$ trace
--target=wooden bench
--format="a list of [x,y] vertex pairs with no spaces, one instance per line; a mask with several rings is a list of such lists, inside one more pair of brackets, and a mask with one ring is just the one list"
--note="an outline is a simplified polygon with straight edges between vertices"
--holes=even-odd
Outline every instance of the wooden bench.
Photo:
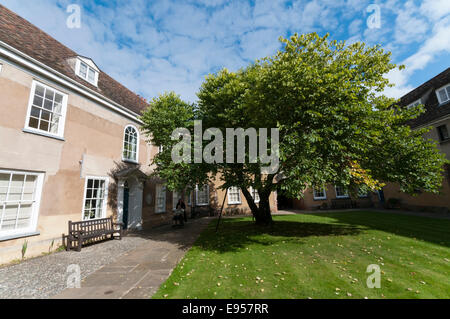
[[122,235],[123,223],[116,223],[113,221],[113,217],[99,219],[76,222],[69,221],[68,228],[67,243],[66,248],[67,252],[73,248],[77,248],[77,251],[81,251],[82,245],[86,243],[92,243],[98,241],[107,239],[110,235],[110,239],[114,239],[116,233],[121,241]]
[[352,200],[349,198],[344,198],[342,199],[332,199],[331,203],[332,209],[339,209],[356,208],[356,201]]

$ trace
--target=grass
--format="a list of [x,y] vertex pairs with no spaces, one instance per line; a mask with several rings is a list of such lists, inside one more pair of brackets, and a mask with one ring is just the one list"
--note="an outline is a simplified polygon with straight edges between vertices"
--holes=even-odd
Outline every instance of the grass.
[[[323,213],[311,215],[297,215],[275,216],[273,227],[256,227],[249,218],[224,219],[217,234],[214,230],[216,222],[211,223],[188,252],[153,298],[207,299],[214,298],[230,299],[235,298],[367,298],[450,298],[450,221],[422,217],[361,211],[350,212]],[[378,264],[381,270],[381,288],[368,288],[366,282],[368,276],[367,267],[372,264]]]

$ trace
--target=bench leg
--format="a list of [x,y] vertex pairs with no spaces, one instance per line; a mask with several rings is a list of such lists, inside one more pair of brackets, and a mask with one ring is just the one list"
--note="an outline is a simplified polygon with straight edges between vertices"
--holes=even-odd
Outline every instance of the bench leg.
[[79,236],[78,239],[78,244],[77,251],[80,252],[82,247],[82,244],[83,240],[81,236]]
[[73,239],[71,235],[69,234],[66,238],[67,240],[66,251],[70,251],[72,247],[72,241]]

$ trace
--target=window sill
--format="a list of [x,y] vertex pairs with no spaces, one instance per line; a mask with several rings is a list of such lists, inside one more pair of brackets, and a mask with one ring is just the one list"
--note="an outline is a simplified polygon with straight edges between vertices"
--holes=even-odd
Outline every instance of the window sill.
[[3,236],[0,235],[0,242],[4,241],[8,241],[9,240],[22,238],[36,236],[40,235],[40,232],[38,231],[34,232],[31,232],[20,234],[11,235]]
[[66,140],[62,137],[61,137],[54,135],[50,134],[46,134],[46,133],[35,130],[30,129],[28,128],[24,128],[22,131],[25,133],[29,133],[31,134],[38,135],[46,137],[51,138],[62,141],[64,141]]
[[239,202],[229,202],[228,205],[240,205],[243,203]]
[[313,198],[314,201],[320,201],[327,200],[326,196],[325,198]]
[[204,206],[209,206],[209,203],[202,204],[198,203],[200,204],[196,204],[197,207]]
[[440,145],[450,143],[450,138],[443,140],[440,141]]
[[92,221],[104,219],[109,217],[100,217],[99,218],[85,219],[83,217],[81,221],[83,222],[86,221]]
[[168,212],[164,211],[160,211],[158,212],[158,211],[154,213],[156,214],[164,214]]
[[136,160],[126,159],[122,158],[122,161],[126,163],[137,164],[138,166],[139,162],[135,161]]
[[439,105],[437,106],[441,107],[444,106],[449,103],[450,103],[450,100],[446,100],[448,101],[440,102],[438,100]]

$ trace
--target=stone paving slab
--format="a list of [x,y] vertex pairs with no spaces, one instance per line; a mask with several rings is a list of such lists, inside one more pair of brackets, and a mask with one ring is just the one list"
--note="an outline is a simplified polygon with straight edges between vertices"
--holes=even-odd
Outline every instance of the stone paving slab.
[[128,299],[149,298],[157,291],[159,287],[170,275],[172,271],[203,230],[213,219],[208,217],[189,221],[184,228],[173,229],[169,226],[164,227],[141,234],[146,240],[143,244],[124,254],[111,263],[104,266],[84,279],[81,284],[81,288],[66,289],[52,298],[59,299]]

